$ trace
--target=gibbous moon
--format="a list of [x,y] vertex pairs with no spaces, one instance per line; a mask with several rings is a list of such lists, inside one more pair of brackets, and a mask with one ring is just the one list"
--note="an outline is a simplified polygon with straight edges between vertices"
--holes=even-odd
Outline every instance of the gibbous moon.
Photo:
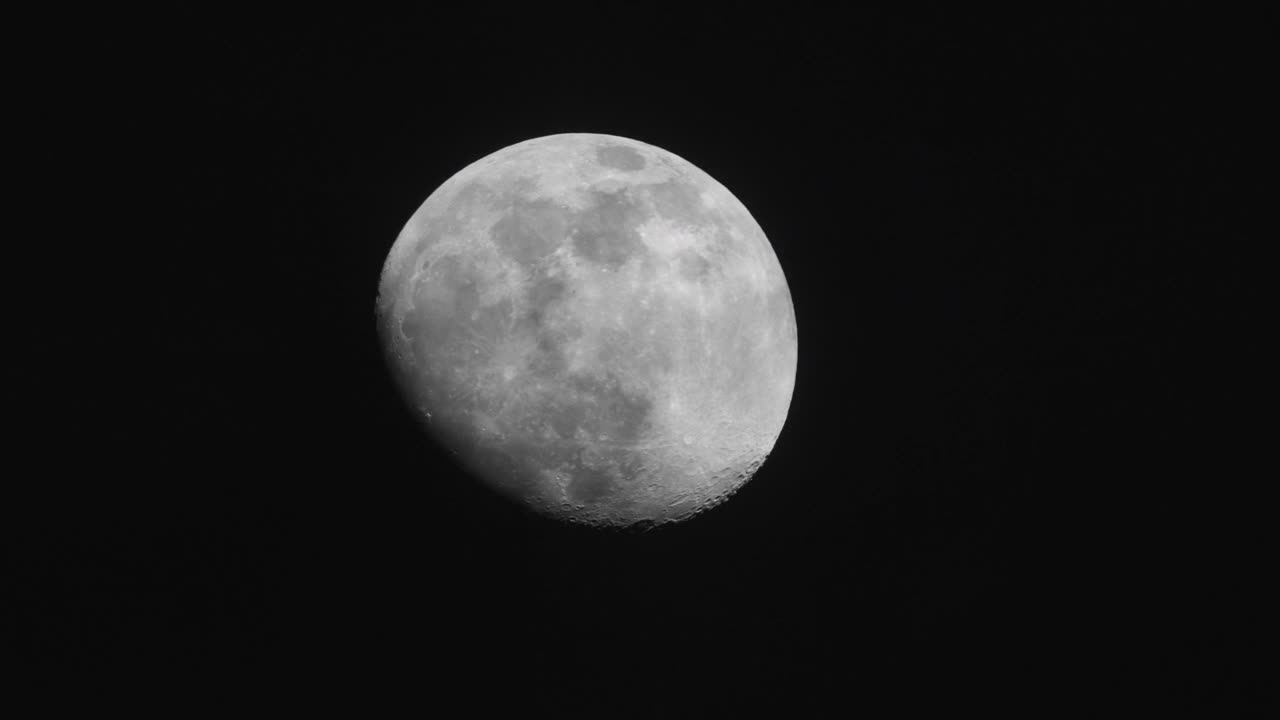
[[482,483],[542,514],[564,520],[604,526],[649,525],[686,519],[725,500],[751,477],[771,451],[788,415],[797,364],[797,328],[789,289],[775,253],[760,226],[727,188],[689,162],[660,148],[623,137],[595,134],[561,134],[528,140],[499,150],[465,167],[430,195],[404,226],[385,261],[377,304],[378,323],[387,358],[403,394],[431,434]]

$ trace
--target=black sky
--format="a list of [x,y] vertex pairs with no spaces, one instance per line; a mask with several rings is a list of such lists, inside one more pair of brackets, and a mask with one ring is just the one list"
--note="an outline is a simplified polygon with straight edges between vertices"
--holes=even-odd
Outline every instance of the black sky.
[[[54,305],[59,329],[40,338],[42,387],[58,391],[31,421],[52,443],[13,524],[16,650],[50,686],[147,682],[236,695],[266,692],[307,705],[443,710],[459,702],[542,715],[715,716],[753,711],[804,718],[901,707],[1240,707],[1263,695],[1250,597],[1258,537],[1239,447],[1258,438],[1238,426],[1255,339],[1239,311],[1258,302],[1241,249],[1260,238],[1245,214],[1260,193],[1252,183],[1255,21],[1174,11],[1160,15],[772,13],[633,5],[610,10],[426,11],[399,17],[116,16],[31,55],[31,75],[46,101],[29,106],[45,235],[51,264],[74,266],[37,297]],[[767,465],[732,501],[687,524],[642,535],[602,534],[529,517],[478,489],[428,445],[388,384],[372,315],[381,263],[405,220],[436,187],[464,165],[518,140],[574,130],[624,135],[673,151],[720,179],[751,211],[775,246],[795,300],[801,358],[789,420]]]

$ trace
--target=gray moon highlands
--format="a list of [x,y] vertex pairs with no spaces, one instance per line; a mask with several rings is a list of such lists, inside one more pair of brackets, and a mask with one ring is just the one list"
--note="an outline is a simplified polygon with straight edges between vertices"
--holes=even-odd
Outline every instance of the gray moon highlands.
[[385,260],[377,303],[378,327],[389,364],[404,397],[434,437],[483,483],[545,516],[600,526],[650,525],[686,519],[725,500],[749,479],[769,455],[785,423],[793,392],[797,359],[797,327],[791,297],[780,263],[759,224],[724,186],[689,162],[661,148],[609,134],[559,134],[512,144],[465,167],[432,193],[406,223]]

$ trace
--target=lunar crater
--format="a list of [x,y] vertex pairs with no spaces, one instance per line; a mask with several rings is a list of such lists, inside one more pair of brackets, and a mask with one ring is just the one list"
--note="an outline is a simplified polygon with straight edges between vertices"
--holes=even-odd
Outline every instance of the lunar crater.
[[646,168],[646,162],[641,154],[632,148],[622,145],[602,145],[597,149],[596,156],[597,162],[605,167],[626,171],[637,171]]

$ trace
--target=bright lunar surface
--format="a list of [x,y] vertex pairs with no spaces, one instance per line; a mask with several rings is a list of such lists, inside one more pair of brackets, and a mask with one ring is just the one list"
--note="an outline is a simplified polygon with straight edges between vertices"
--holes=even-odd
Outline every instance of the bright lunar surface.
[[462,169],[431,194],[405,225],[384,264],[377,307],[380,334],[399,387],[431,433],[480,480],[539,513],[565,520],[609,527],[684,520],[724,500],[747,481],[770,453],[785,422],[793,391],[797,358],[797,330],[790,293],[777,257],[758,223],[727,189],[693,164],[663,149],[630,139],[600,134],[563,134],[532,139],[502,149]]

